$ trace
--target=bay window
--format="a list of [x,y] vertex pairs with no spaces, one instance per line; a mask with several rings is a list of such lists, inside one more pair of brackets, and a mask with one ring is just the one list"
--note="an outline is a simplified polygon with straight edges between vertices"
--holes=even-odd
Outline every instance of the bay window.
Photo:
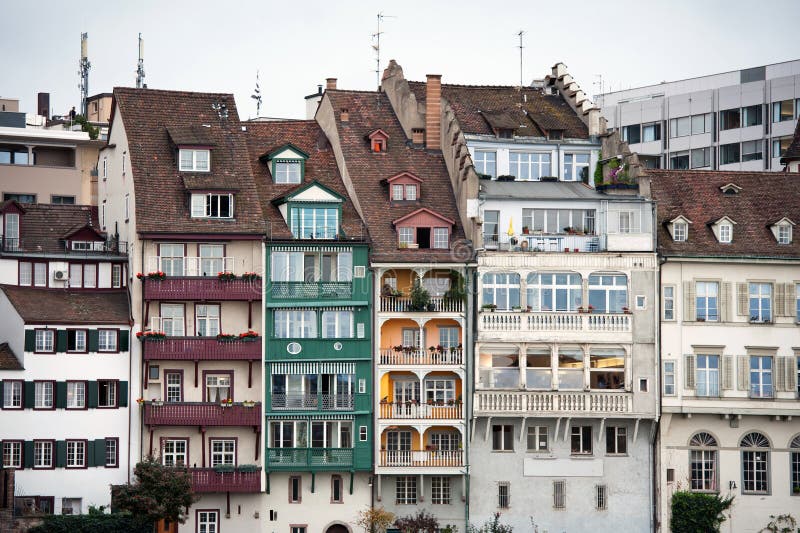
[[338,207],[318,207],[307,206],[303,207],[291,207],[289,219],[293,237],[297,239],[334,239],[338,236],[339,212]]

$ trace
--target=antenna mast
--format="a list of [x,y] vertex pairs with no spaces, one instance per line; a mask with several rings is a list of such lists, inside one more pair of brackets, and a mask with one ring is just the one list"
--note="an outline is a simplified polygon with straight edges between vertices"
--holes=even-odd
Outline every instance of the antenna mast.
[[262,104],[262,98],[260,88],[259,72],[257,69],[256,83],[255,87],[254,92],[251,96],[251,98],[256,100],[257,112],[255,117],[260,117],[260,108]]
[[143,65],[143,42],[142,35],[143,34],[139,33],[138,44],[139,48],[139,52],[137,72],[136,87],[141,88],[146,87],[144,84],[145,73]]
[[524,30],[520,30],[517,34],[519,38],[519,46],[518,44],[520,59],[520,87],[524,87],[523,78],[523,36],[526,32]]
[[385,15],[380,11],[377,15],[377,32],[371,36],[377,41],[372,46],[376,53],[376,83],[379,91],[380,89],[381,82],[380,75],[381,77],[380,60],[380,39],[383,32],[381,30],[381,23],[384,18],[396,18],[395,16]]
[[88,82],[91,65],[88,59],[88,33],[81,33],[81,58],[79,64],[80,83],[79,87],[81,94],[81,112],[84,117],[87,117]]

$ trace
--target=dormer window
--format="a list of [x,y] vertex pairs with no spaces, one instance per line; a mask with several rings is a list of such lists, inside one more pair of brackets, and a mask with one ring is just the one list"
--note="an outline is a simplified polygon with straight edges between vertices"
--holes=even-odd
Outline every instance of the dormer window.
[[193,149],[181,148],[179,151],[179,171],[202,172],[210,172],[210,149]]
[[550,130],[548,133],[548,139],[551,140],[562,140],[563,138],[563,130]]
[[377,129],[368,134],[367,138],[370,144],[370,148],[373,153],[381,153],[386,151],[387,147],[387,142],[389,137],[387,133],[381,129]]
[[290,143],[281,146],[269,153],[262,155],[259,159],[268,164],[275,184],[301,184],[304,178],[306,160],[310,157],[307,153]]
[[290,207],[290,224],[293,237],[297,239],[332,239],[336,238],[338,234],[339,218],[339,210],[338,206],[331,207],[315,206]]
[[792,239],[792,229],[790,225],[786,224],[782,224],[777,226],[778,240],[778,244],[790,244]]
[[727,222],[724,222],[719,225],[719,243],[731,243],[732,240],[733,225]]
[[390,195],[391,202],[412,201],[416,201],[421,197],[420,188],[422,180],[418,177],[410,173],[405,172],[387,179],[386,181],[389,185]]
[[212,194],[191,194],[191,218],[233,218],[233,194]]
[[512,139],[513,137],[514,130],[512,129],[501,128],[497,129],[496,128],[497,137],[503,139]]
[[673,226],[673,240],[676,242],[683,242],[687,240],[688,226],[685,222],[675,222]]
[[280,160],[275,162],[275,173],[274,178],[276,184],[299,184],[302,180],[302,165],[300,161],[292,161]]
[[397,229],[398,248],[443,249],[449,249],[450,233],[455,222],[426,208],[421,208],[392,222]]
[[405,187],[405,199],[409,201],[416,201],[417,197],[417,185],[411,184],[406,184]]

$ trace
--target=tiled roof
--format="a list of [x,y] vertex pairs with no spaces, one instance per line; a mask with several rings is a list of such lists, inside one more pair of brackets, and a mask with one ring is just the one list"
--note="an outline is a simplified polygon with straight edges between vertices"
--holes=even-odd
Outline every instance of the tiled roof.
[[105,292],[73,291],[57,289],[42,289],[3,285],[0,288],[26,324],[104,324],[127,325],[130,319],[130,314],[127,295],[124,291]]
[[2,343],[0,346],[0,370],[25,370],[13,352],[8,343]]
[[[233,96],[229,94],[200,93],[127,88],[114,88],[116,112],[112,120],[122,119],[128,140],[135,191],[137,231],[141,233],[161,233],[263,234],[263,220],[248,161],[246,141],[247,132],[242,132]],[[187,187],[198,188],[205,183],[214,183],[235,192],[233,220],[198,219],[190,217],[188,191]],[[201,142],[205,145],[211,145],[211,173],[178,172],[176,142],[171,134],[181,142]],[[227,105],[228,118],[223,120],[211,106],[220,103]]]
[[[442,84],[442,97],[447,100],[453,109],[463,131],[472,134],[495,134],[490,124],[497,122],[496,126],[507,129],[513,124],[518,136],[547,136],[547,130],[564,130],[564,138],[588,139],[588,129],[581,119],[561,95],[544,95],[541,90],[528,87],[500,86],[474,86]],[[426,98],[426,82],[408,82],[418,102],[423,103]]]
[[[766,172],[750,172],[655,170],[648,169],[646,175],[650,177],[652,195],[657,204],[658,220],[658,249],[663,255],[696,256],[760,257],[800,258],[800,233],[795,227],[792,243],[785,245],[778,244],[769,226],[785,217],[795,221],[800,220],[800,196],[797,192],[797,177],[793,174]],[[728,244],[718,243],[709,223],[725,216],[736,221],[733,231],[733,241]],[[684,242],[674,242],[668,230],[668,222],[681,215],[692,221],[688,228],[688,239]],[[732,183],[742,188],[740,192],[726,195],[719,187]]]
[[[336,163],[334,155],[326,136],[314,120],[292,120],[285,121],[246,122],[249,159],[261,203],[261,208],[267,223],[267,237],[273,239],[291,239],[292,235],[277,207],[272,204],[272,200],[286,195],[296,189],[304,187],[315,180],[345,198],[342,208],[342,228],[346,236],[366,238],[366,231],[347,193]],[[304,180],[302,184],[275,184],[271,172],[271,165],[261,157],[290,143],[310,156],[305,162]]]
[[798,119],[793,138],[792,142],[780,159],[781,163],[787,163],[789,159],[793,160],[800,159],[800,119]]
[[[385,93],[330,90],[326,91],[336,115],[336,124],[346,166],[370,233],[372,260],[378,262],[463,262],[471,256],[464,238],[449,176],[441,153],[411,147]],[[398,249],[398,237],[391,221],[398,219],[421,208],[427,208],[457,222],[451,233],[450,250],[422,249]],[[422,179],[419,201],[392,204],[389,199],[389,187],[385,180],[402,172],[410,172]],[[377,129],[382,129],[389,136],[386,152],[373,153],[365,136]],[[349,121],[341,122],[340,111],[343,107],[349,110]]]
[[35,253],[63,253],[65,249],[64,239],[90,224],[101,235],[96,206],[44,204],[24,204],[24,213],[20,215],[20,251]]

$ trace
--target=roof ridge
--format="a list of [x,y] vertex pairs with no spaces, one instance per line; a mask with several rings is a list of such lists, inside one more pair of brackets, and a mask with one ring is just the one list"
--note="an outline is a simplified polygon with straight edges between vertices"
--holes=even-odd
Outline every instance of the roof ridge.
[[118,86],[113,88],[114,92],[120,91],[123,92],[145,92],[165,94],[185,96],[203,97],[214,96],[227,96],[234,97],[234,93],[212,92],[177,90],[165,89],[142,88]]

